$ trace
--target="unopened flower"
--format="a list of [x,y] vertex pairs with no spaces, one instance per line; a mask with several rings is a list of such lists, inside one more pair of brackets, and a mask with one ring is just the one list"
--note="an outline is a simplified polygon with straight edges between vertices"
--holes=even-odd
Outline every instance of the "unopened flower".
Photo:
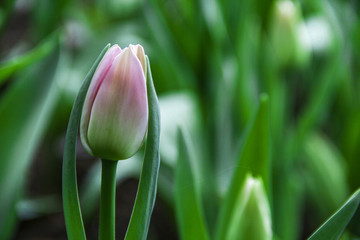
[[276,59],[280,66],[297,65],[301,66],[307,64],[310,58],[311,49],[310,48],[308,39],[308,35],[301,13],[301,9],[299,5],[289,0],[280,0],[274,2],[274,12],[271,27],[271,39],[274,52],[276,56]]
[[145,55],[143,48],[139,45],[131,45],[123,50],[117,45],[113,45],[106,53],[94,74],[84,103],[81,120],[80,133],[82,143],[86,150],[92,155],[106,159],[114,160],[127,159],[136,153],[142,144],[146,133],[148,122],[148,107],[146,87],[146,78]]
[[265,240],[272,240],[271,216],[269,204],[264,187],[263,183],[261,178],[254,178],[249,174],[247,174],[241,193],[238,198],[233,217],[232,224],[228,233],[227,239],[242,239]]

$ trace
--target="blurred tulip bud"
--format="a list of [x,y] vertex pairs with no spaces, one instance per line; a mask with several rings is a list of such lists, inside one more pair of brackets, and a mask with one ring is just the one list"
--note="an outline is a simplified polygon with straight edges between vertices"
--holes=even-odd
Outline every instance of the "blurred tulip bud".
[[346,164],[345,160],[342,158],[340,153],[333,144],[331,144],[323,135],[316,133],[312,133],[306,138],[304,149],[305,157],[304,162],[305,168],[304,177],[309,197],[313,204],[315,204],[317,209],[323,218],[329,215],[343,204],[349,194],[349,190],[347,185]]
[[244,186],[238,198],[236,207],[234,211],[233,217],[227,237],[228,240],[237,239],[267,240],[271,240],[272,238],[271,218],[270,209],[266,194],[263,183],[261,178],[253,178],[249,173],[246,177]]
[[307,63],[310,59],[311,47],[309,41],[309,37],[307,33],[305,25],[302,20],[300,7],[289,0],[275,2],[273,22],[272,21],[271,36],[272,43],[277,59],[278,63],[282,66],[293,65],[303,65]]
[[138,45],[131,45],[123,50],[117,45],[113,45],[107,52],[101,61],[93,77],[85,99],[81,119],[80,134],[83,146],[92,155],[105,159],[116,160],[127,159],[136,153],[142,144],[147,130],[148,120],[148,108],[146,86],[146,79],[145,56],[142,46]]

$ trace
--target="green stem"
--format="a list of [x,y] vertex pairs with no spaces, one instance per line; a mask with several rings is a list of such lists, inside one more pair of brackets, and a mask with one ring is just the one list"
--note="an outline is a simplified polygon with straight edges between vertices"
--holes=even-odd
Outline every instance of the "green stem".
[[115,208],[116,186],[116,169],[118,161],[102,159],[102,169],[101,188],[100,209],[99,232],[99,240],[115,240]]

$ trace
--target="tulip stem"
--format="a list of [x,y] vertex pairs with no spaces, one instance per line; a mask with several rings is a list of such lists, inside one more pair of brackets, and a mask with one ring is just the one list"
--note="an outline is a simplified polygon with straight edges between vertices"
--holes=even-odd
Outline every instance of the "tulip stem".
[[115,208],[116,186],[116,169],[118,161],[102,159],[102,169],[101,186],[100,209],[99,232],[99,240],[115,240]]

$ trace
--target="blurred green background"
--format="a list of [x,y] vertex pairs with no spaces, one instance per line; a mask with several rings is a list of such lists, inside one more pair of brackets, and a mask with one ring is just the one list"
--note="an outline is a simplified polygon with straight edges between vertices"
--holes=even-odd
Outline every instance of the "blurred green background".
[[[176,186],[174,177],[178,155],[177,128],[181,126],[189,131],[193,141],[194,155],[199,171],[195,180],[200,189],[206,222],[211,236],[217,223],[219,206],[229,185],[243,137],[264,93],[268,95],[269,125],[269,151],[271,179],[270,202],[274,237],[281,239],[305,239],[343,203],[360,185],[360,30],[360,1],[330,0],[267,1],[255,0],[45,0],[2,0],[0,7],[0,239],[66,239],[66,234],[61,201],[61,172],[64,137],[72,104],[83,79],[103,47],[110,42],[123,48],[131,44],[141,43],[150,59],[154,82],[160,101],[162,125],[161,142],[161,163],[156,204],[150,227],[148,239],[180,239],[175,208]],[[78,145],[77,167],[80,198],[88,239],[97,239],[100,162],[89,155]],[[129,160],[119,162],[118,172],[116,229],[119,239],[124,236],[135,198],[142,157],[142,151]],[[359,209],[343,239],[353,239],[360,236],[360,213]],[[261,145],[252,150],[262,152]]]

